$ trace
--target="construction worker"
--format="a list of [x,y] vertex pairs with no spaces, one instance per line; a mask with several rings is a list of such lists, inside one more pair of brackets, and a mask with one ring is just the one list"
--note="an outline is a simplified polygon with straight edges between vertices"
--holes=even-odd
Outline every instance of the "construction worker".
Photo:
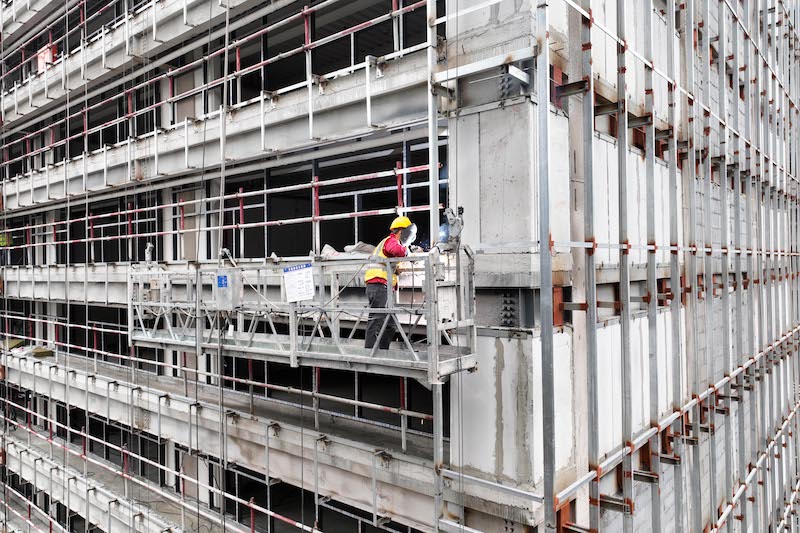
[[[390,226],[391,233],[378,244],[371,257],[378,258],[406,257],[409,252],[409,248],[416,238],[417,227],[407,216],[399,216],[393,220]],[[388,292],[388,276],[384,264],[374,262],[365,274],[366,292],[370,308],[386,308]],[[387,349],[393,339],[396,329],[395,321],[390,317],[384,324],[387,314],[370,313],[365,340],[365,348],[372,348],[377,340],[379,349]],[[393,275],[392,285],[395,289],[397,285],[397,276]],[[379,342],[377,337],[383,327],[384,331]]]

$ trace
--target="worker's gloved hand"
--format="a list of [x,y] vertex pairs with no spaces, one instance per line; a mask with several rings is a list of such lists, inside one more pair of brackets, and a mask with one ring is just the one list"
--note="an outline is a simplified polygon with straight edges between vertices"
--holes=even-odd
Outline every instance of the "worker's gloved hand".
[[413,253],[420,253],[424,252],[424,249],[422,247],[415,245],[411,245],[410,248],[410,252]]

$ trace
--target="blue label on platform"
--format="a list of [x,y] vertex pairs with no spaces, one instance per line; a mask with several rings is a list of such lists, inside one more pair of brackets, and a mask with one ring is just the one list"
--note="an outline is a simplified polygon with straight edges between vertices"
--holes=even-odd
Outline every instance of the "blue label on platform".
[[217,284],[218,288],[227,288],[228,286],[228,276],[226,275],[221,275],[217,276]]
[[294,265],[294,266],[283,268],[284,272],[289,272],[301,270],[307,268],[311,268],[312,264],[310,263],[305,263],[307,264]]

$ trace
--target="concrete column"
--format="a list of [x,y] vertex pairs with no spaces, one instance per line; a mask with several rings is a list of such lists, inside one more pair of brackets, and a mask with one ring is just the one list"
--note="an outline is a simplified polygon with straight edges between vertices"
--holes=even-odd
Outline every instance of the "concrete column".
[[[48,339],[50,348],[55,349],[56,327],[54,324],[47,324],[47,333],[46,338]],[[58,303],[47,303],[47,313],[49,317],[58,317]]]
[[175,444],[171,441],[166,441],[164,447],[164,464],[169,469],[165,474],[165,486],[174,487],[177,481],[177,476],[171,472],[178,469],[178,466],[175,461]]
[[[45,247],[45,260],[47,265],[55,265],[57,262],[57,254],[55,245],[49,245]],[[48,211],[46,214],[46,222],[50,223],[52,224],[56,219],[56,211]],[[45,242],[52,243],[54,242],[52,226],[44,237]]]
[[[177,352],[178,356],[179,365],[184,364],[184,354],[185,356],[185,368],[189,369],[193,369],[199,364],[197,355],[192,351],[181,352]],[[185,373],[185,379],[190,382],[199,380],[198,374],[192,371],[187,370]],[[184,377],[184,372],[182,371],[178,373],[180,377]],[[201,368],[198,365],[197,369]]]
[[[46,265],[57,265],[57,256],[56,245],[51,244],[44,247],[45,261]],[[56,348],[54,343],[56,336],[56,327],[52,324],[46,324],[46,337],[49,342],[49,346],[54,349]],[[51,302],[44,303],[47,316],[54,317],[58,317],[58,304]],[[56,211],[47,211],[45,218],[46,222],[53,223],[56,219]],[[54,237],[51,228],[44,236],[44,241],[48,243],[54,243]]]
[[[165,104],[160,107],[158,111],[160,114],[161,122],[161,126],[165,127],[172,124],[172,104]],[[160,94],[161,96],[160,101],[165,101],[169,96],[169,79],[163,79],[159,84]]]
[[[207,463],[198,459],[197,456],[193,456],[183,453],[182,456],[184,472],[189,478],[199,480],[203,485],[208,485],[209,475],[209,467]],[[198,499],[202,503],[208,505],[210,501],[208,489],[203,487],[198,490],[197,484],[186,482],[186,497]]]
[[[205,232],[201,237],[199,259],[217,260],[221,244],[218,241],[218,230]],[[220,222],[218,214],[218,202],[215,200],[208,203],[210,212],[208,217],[203,217],[201,224],[205,225],[206,223],[211,227],[217,227]],[[209,188],[208,198],[218,198],[220,191],[220,185],[218,180],[210,183]],[[210,236],[210,248],[208,247],[205,235]]]
[[[34,325],[34,336],[38,339],[45,339],[45,330],[48,325],[38,320],[33,323]],[[33,301],[33,307],[35,318],[40,319],[43,315],[43,310],[45,310],[47,304],[43,302],[37,302]]]
[[[217,57],[207,62],[207,79],[209,82],[221,77],[223,73],[221,62]],[[208,92],[208,111],[211,112],[218,109],[222,103],[221,98],[222,89],[221,91],[221,84]]]
[[[162,240],[162,248],[161,261],[173,261],[179,259],[176,254],[178,253],[173,244],[174,239],[172,234],[166,234]],[[170,208],[161,210],[163,217],[163,226],[166,231],[170,231],[179,226],[179,220],[176,219],[173,213],[174,209]],[[166,188],[160,192],[160,200],[162,204],[167,204],[172,202],[172,188]]]

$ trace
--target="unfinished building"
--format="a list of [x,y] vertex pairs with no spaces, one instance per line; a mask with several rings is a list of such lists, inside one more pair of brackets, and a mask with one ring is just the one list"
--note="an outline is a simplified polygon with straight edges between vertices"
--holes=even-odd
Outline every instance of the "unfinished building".
[[[0,471],[2,531],[97,532],[140,531],[396,532],[797,531],[800,486],[798,208],[800,6],[789,0],[268,0],[3,0],[0,6],[0,137],[2,338]],[[380,316],[398,332],[389,348],[365,348],[365,269],[375,262],[400,278]],[[418,226],[420,251],[400,261],[369,256],[398,214],[407,216]]]

